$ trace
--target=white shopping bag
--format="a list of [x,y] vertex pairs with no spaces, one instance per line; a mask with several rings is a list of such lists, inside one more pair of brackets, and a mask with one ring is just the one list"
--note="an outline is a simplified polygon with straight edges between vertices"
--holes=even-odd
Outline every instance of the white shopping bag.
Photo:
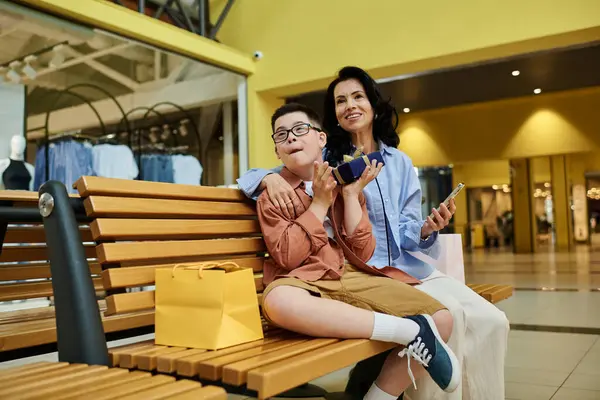
[[463,283],[465,283],[465,279],[464,262],[462,240],[462,235],[458,234],[440,234],[437,239],[440,246],[440,255],[438,259],[434,259],[427,255],[419,251],[408,253],[416,258],[433,266],[438,270],[443,273],[454,278]]

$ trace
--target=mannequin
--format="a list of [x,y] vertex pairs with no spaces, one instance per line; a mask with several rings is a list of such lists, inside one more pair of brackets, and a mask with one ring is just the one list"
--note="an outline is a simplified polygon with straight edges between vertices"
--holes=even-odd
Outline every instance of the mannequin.
[[10,148],[11,152],[8,159],[0,160],[0,183],[4,189],[11,190],[33,190],[35,167],[24,161],[24,154],[26,145],[25,136],[16,135],[11,138]]

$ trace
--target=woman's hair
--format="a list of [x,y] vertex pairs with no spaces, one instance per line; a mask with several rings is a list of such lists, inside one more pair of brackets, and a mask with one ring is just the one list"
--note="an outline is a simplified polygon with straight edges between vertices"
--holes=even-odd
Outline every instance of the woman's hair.
[[373,130],[374,141],[381,141],[387,145],[396,148],[399,144],[399,138],[396,132],[398,124],[398,114],[390,99],[383,98],[376,83],[367,72],[357,67],[348,66],[341,69],[336,77],[329,86],[325,97],[323,127],[328,134],[327,151],[325,158],[332,166],[336,166],[343,160],[343,155],[352,153],[351,135],[338,124],[334,94],[334,90],[338,83],[352,79],[357,79],[363,86],[374,113]]

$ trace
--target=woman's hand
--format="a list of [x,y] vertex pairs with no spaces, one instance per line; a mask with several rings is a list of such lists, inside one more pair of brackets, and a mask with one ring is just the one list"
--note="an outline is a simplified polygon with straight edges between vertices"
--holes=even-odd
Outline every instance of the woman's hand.
[[433,233],[443,229],[448,225],[450,220],[454,214],[456,210],[455,202],[453,198],[449,202],[448,206],[442,203],[440,204],[439,211],[434,208],[432,211],[434,218],[432,219],[429,215],[427,218],[421,230],[421,238],[425,239]]
[[383,166],[383,163],[377,163],[377,160],[372,160],[371,165],[366,167],[362,174],[360,178],[354,182],[350,184],[343,186],[342,190],[342,194],[344,198],[355,196],[357,196],[362,192],[365,187],[377,177]]
[[293,220],[296,218],[294,202],[299,201],[299,200],[294,190],[286,180],[280,175],[275,173],[271,173],[263,178],[264,187],[267,192],[269,197],[273,204],[279,207],[279,208],[286,218]]

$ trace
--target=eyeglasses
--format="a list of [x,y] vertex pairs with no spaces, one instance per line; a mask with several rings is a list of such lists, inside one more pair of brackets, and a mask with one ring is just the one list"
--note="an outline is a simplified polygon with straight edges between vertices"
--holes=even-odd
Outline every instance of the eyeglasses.
[[276,144],[283,142],[287,140],[290,132],[294,134],[294,136],[298,137],[303,136],[309,133],[310,129],[313,129],[318,132],[321,132],[322,130],[308,123],[304,123],[293,126],[291,129],[280,129],[272,135],[272,139]]

